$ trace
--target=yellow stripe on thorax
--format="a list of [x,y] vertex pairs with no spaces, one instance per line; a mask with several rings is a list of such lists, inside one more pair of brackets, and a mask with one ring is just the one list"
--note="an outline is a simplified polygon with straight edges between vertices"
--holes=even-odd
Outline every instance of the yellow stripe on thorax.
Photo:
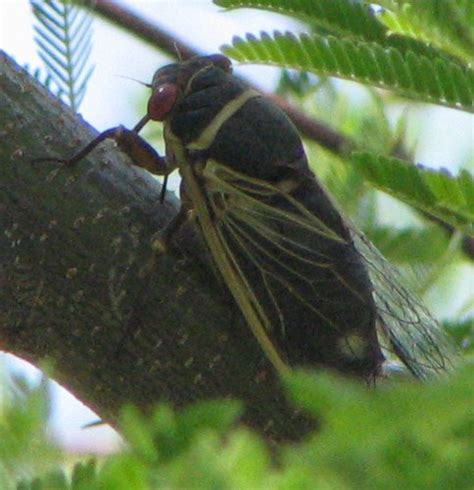
[[205,150],[211,146],[218,132],[224,123],[238,111],[246,102],[252,98],[261,96],[258,92],[252,89],[247,89],[237,97],[228,102],[217,114],[210,123],[200,134],[197,139],[185,146],[189,150]]

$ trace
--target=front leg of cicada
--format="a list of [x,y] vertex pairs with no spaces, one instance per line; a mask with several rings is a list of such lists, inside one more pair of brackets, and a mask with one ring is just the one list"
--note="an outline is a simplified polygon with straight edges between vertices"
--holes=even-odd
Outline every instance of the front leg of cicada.
[[86,157],[100,144],[107,139],[113,139],[119,148],[132,159],[134,165],[144,168],[156,175],[165,176],[170,173],[169,166],[165,158],[160,156],[138,133],[150,119],[149,116],[145,116],[131,131],[123,126],[118,126],[107,130],[101,133],[93,140],[75,155],[68,159],[64,159],[51,157],[40,158],[32,160],[32,164],[46,162],[56,162],[68,167],[73,166]]
[[[64,159],[49,157],[35,159],[31,163],[54,162],[59,163],[67,167],[72,167],[86,157],[100,144],[107,139],[113,139],[120,150],[128,156],[129,156],[135,166],[145,169],[154,175],[165,177],[160,198],[160,202],[164,201],[165,194],[168,175],[175,169],[175,165],[169,163],[166,157],[160,156],[157,151],[138,134],[138,133],[151,118],[147,115],[131,130],[121,126],[108,129],[100,134],[80,151],[68,159]],[[158,250],[161,248],[165,250],[168,239],[171,235],[171,231],[161,231],[163,245],[154,247]],[[171,228],[176,228],[173,220]]]

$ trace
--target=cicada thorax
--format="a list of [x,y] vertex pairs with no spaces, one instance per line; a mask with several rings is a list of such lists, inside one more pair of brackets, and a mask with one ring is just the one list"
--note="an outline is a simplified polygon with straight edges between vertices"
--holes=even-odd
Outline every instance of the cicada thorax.
[[[164,123],[168,157],[176,160],[184,179],[184,192],[190,194],[204,238],[228,286],[248,322],[261,325],[250,326],[274,364],[325,366],[365,377],[379,375],[383,357],[376,334],[376,310],[372,296],[372,286],[364,263],[353,244],[348,226],[309,168],[302,142],[295,128],[283,112],[231,74],[229,67],[218,56],[215,63],[210,56],[165,68],[154,77],[175,99]],[[176,84],[175,92],[169,85]]]

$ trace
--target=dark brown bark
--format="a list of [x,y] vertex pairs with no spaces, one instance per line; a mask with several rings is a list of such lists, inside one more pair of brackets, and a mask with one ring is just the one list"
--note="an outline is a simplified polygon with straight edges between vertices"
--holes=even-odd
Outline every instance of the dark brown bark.
[[243,399],[247,407],[245,420],[274,439],[295,439],[305,433],[311,424],[288,405],[266,359],[210,267],[189,226],[178,235],[171,252],[158,256],[150,283],[139,276],[152,255],[151,236],[168,222],[177,211],[178,201],[170,196],[164,205],[158,204],[159,186],[151,176],[135,167],[110,144],[106,143],[88,158],[70,169],[51,163],[31,164],[32,159],[45,156],[68,157],[97,135],[95,131],[45,90],[0,52],[0,348],[38,365],[45,359],[52,361],[55,378],[106,421],[115,423],[121,406],[128,401],[144,409],[157,401],[167,400],[180,407],[196,400],[224,397]]

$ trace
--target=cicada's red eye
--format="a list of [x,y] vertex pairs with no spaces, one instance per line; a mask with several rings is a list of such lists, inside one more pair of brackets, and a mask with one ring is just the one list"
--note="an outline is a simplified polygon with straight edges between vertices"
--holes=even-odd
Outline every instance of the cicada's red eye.
[[163,121],[172,109],[177,99],[178,93],[176,85],[167,83],[158,86],[153,92],[148,102],[148,114],[151,119],[157,121]]

